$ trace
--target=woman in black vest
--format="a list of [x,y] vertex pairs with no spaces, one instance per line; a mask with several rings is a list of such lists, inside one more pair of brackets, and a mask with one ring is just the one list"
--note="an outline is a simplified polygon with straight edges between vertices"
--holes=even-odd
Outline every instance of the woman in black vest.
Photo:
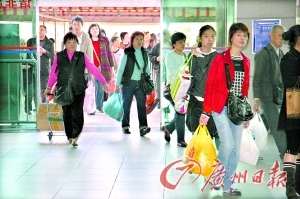
[[124,50],[124,55],[121,59],[117,75],[116,82],[116,86],[115,91],[118,92],[120,91],[120,86],[121,84],[122,98],[122,102],[124,111],[124,115],[122,121],[122,127],[123,133],[128,134],[132,133],[129,131],[130,125],[130,112],[133,96],[135,96],[136,101],[137,105],[139,124],[140,135],[143,136],[150,132],[150,127],[148,127],[145,102],[146,104],[146,95],[143,90],[140,83],[141,77],[144,67],[146,72],[150,75],[148,56],[147,50],[143,47],[144,39],[144,33],[136,31],[131,35],[131,39],[130,46]]
[[45,97],[50,94],[53,86],[59,87],[64,85],[68,82],[71,70],[73,68],[72,91],[74,96],[74,100],[71,104],[62,106],[63,112],[63,118],[65,129],[66,134],[69,141],[74,147],[78,146],[77,141],[83,127],[84,121],[83,106],[85,94],[85,89],[87,88],[87,84],[85,78],[85,68],[103,85],[105,91],[108,91],[108,86],[104,78],[97,68],[90,60],[86,54],[82,52],[76,50],[78,43],[77,37],[74,33],[70,32],[64,36],[64,40],[65,50],[59,52],[55,55],[49,78],[47,88],[44,92]]

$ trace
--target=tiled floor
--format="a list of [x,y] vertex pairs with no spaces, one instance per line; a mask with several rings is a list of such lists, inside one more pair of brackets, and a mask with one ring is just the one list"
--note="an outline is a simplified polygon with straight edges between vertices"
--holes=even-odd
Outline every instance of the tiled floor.
[[[160,183],[160,175],[165,166],[172,162],[181,158],[184,154],[184,149],[176,146],[176,133],[172,135],[171,144],[166,144],[162,133],[159,129],[160,111],[157,109],[149,115],[149,125],[153,130],[143,138],[139,136],[136,112],[133,104],[131,135],[123,134],[119,123],[100,113],[93,116],[85,116],[85,124],[83,132],[80,137],[78,148],[74,148],[69,144],[64,136],[54,136],[50,142],[46,132],[40,132],[22,125],[20,129],[3,128],[0,132],[0,199],[7,199],[138,199],[219,199],[223,198],[260,199],[285,199],[285,188],[268,188],[269,172],[270,168],[278,157],[277,151],[271,134],[269,138],[269,150],[261,153],[262,158],[255,167],[241,162],[238,167],[238,171],[248,170],[247,182],[236,185],[242,192],[242,196],[232,196],[223,194],[222,190],[217,191],[207,188],[202,192],[201,190],[204,184],[204,178],[201,177],[193,183],[197,175],[191,174],[185,174],[179,183],[175,190],[169,190]],[[259,169],[264,169],[266,173],[262,184],[255,184],[251,183],[251,176]],[[175,185],[182,173],[173,168],[168,175],[169,182]],[[186,141],[190,141],[191,135],[187,130]],[[57,135],[62,135],[62,133],[56,132]]]

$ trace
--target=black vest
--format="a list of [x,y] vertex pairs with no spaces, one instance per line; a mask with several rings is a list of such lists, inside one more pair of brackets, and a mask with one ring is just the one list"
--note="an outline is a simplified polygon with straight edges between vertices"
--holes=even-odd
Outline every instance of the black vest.
[[[134,67],[136,63],[136,59],[135,54],[134,55],[135,50],[133,47],[129,47],[124,50],[124,54],[128,55],[127,56],[127,60],[124,71],[121,82],[122,85],[127,86],[129,85],[131,78],[132,75],[134,70]],[[148,67],[148,51],[144,48],[142,47],[141,49],[144,62],[144,66],[140,66],[142,69],[143,70],[143,67]]]
[[71,61],[69,59],[67,54],[66,49],[65,50],[57,53],[57,59],[58,67],[57,65],[58,73],[57,86],[61,86],[66,84],[68,81],[70,75],[71,69],[71,67],[76,67],[72,70],[74,70],[73,74],[72,89],[74,95],[80,94],[84,93],[86,88],[87,88],[87,84],[85,78],[85,65],[84,54],[83,52],[75,51]]

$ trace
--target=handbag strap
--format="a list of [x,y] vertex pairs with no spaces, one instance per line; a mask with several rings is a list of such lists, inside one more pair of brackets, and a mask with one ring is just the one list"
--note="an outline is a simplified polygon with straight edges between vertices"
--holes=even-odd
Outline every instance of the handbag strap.
[[226,78],[227,87],[230,91],[232,84],[231,86],[230,75],[229,67],[228,63],[223,63],[225,64],[225,68]]
[[79,59],[79,55],[81,55],[79,53],[75,51],[74,55],[73,55],[75,60],[75,58],[77,58],[76,63],[76,65],[74,61],[70,63],[72,63],[72,65],[70,73],[69,80],[73,78],[74,70],[77,64]]
[[101,64],[100,60],[97,54],[93,45],[92,44],[93,50],[94,54],[95,53],[97,60],[101,66]]

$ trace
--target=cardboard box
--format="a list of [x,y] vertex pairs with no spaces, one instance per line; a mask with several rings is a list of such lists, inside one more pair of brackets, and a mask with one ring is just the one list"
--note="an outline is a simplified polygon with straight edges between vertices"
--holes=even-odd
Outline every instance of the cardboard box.
[[51,131],[50,124],[52,125],[52,131],[64,131],[64,125],[62,119],[63,111],[61,107],[55,103],[49,103],[48,105],[49,111],[49,115],[47,109],[47,104],[45,103],[41,103],[39,106],[37,116],[37,126],[38,130],[43,131]]

